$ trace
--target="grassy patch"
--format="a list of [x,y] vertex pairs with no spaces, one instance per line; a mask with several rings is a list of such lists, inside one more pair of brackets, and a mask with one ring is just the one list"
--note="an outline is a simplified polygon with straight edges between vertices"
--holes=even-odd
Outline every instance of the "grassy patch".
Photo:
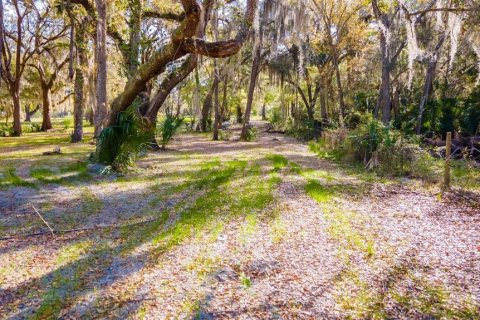
[[252,280],[247,276],[243,273],[242,272],[239,278],[241,285],[245,288],[250,288],[252,285]]
[[447,289],[440,285],[436,285],[423,278],[409,274],[409,279],[415,285],[415,290],[395,290],[392,294],[393,299],[398,303],[401,308],[411,314],[417,314],[422,318],[439,319],[476,319],[480,318],[479,308],[475,304],[472,298],[467,296],[456,303],[451,303],[451,295]]
[[477,166],[475,166],[473,161],[456,160],[451,162],[452,166],[451,173],[452,175],[453,185],[458,186],[462,188],[473,190],[480,190],[480,168]]
[[94,193],[87,188],[83,188],[81,195],[82,203],[82,213],[85,215],[90,215],[95,214],[100,212],[103,207],[103,202],[99,199],[98,199]]
[[90,176],[87,169],[87,164],[84,162],[77,162],[67,165],[61,166],[56,170],[46,167],[34,167],[30,169],[30,174],[32,178],[34,178],[40,182],[46,184],[50,183],[59,184],[67,184],[74,181],[78,180],[83,181],[88,180]]
[[245,222],[241,228],[239,234],[240,242],[245,243],[247,242],[248,238],[254,234],[258,223],[257,219],[257,215],[254,213],[249,213],[245,218]]
[[402,315],[406,318],[425,319],[477,319],[480,315],[477,307],[474,303],[472,298],[468,296],[455,303],[451,303],[451,295],[444,286],[432,284],[424,278],[417,276],[406,266],[394,266],[389,273],[386,282],[382,283],[380,288],[374,288],[359,277],[359,271],[351,268],[343,272],[341,279],[336,285],[338,292],[336,298],[339,304],[346,313],[348,319],[391,319]]
[[30,173],[31,177],[36,179],[37,180],[42,183],[59,183],[61,180],[61,178],[58,178],[56,172],[48,168],[32,168],[31,170],[30,168]]
[[79,259],[82,255],[89,251],[93,244],[90,240],[85,240],[83,241],[76,242],[63,247],[60,251],[57,258],[57,263],[61,265],[69,263]]
[[162,252],[190,237],[202,229],[212,231],[219,221],[238,215],[253,215],[259,212],[269,204],[273,199],[272,191],[278,180],[273,176],[268,179],[259,179],[260,172],[258,166],[247,167],[246,161],[229,161],[219,167],[207,165],[208,174],[192,184],[197,188],[208,190],[205,194],[196,199],[192,205],[180,212],[175,225],[154,237],[153,243],[161,247]]
[[[265,178],[259,176],[263,173],[258,165],[249,166],[246,161],[210,162],[197,167],[197,171],[185,173],[190,177],[182,188],[187,193],[186,198],[169,209],[157,213],[157,219],[153,222],[138,225],[134,228],[124,227],[120,229],[121,240],[116,247],[104,247],[90,246],[87,242],[74,244],[63,249],[59,257],[59,263],[63,264],[45,284],[47,291],[41,298],[42,304],[35,316],[36,319],[57,318],[63,309],[75,302],[76,295],[84,289],[86,285],[98,280],[107,268],[113,256],[120,254],[124,256],[142,244],[152,242],[154,246],[151,251],[152,264],[163,253],[185,240],[201,233],[207,235],[207,240],[214,235],[218,236],[223,228],[223,223],[235,215],[254,216],[263,210],[273,199],[272,191],[279,178],[275,174]],[[201,280],[213,271],[219,262],[219,258],[207,253],[200,253],[188,267],[197,274]],[[86,188],[82,193],[82,211],[94,212],[101,209],[101,201]],[[172,225],[166,228],[166,221],[172,221]],[[172,185],[167,189],[172,188],[172,195],[177,186]],[[122,299],[129,294],[122,292]],[[171,220],[173,214],[179,215]],[[189,197],[199,195],[195,198]]]
[[332,190],[326,187],[316,180],[308,180],[307,184],[305,186],[305,190],[308,195],[312,198],[318,202],[322,203],[327,202],[331,200],[334,194]]
[[272,161],[273,167],[273,171],[276,172],[277,172],[286,167],[288,167],[287,166],[289,162],[287,158],[281,155],[275,154],[271,154],[266,157],[267,159]]
[[0,172],[0,188],[17,187],[22,187],[37,188],[37,186],[33,183],[25,180],[19,177],[16,173],[16,169],[14,168],[8,168],[4,170],[2,171],[4,172]]
[[66,174],[70,173],[74,173],[74,175],[69,177],[70,179],[81,180],[83,181],[91,178],[90,174],[88,172],[87,162],[82,161],[78,161],[76,162],[62,166],[59,169],[60,173]]

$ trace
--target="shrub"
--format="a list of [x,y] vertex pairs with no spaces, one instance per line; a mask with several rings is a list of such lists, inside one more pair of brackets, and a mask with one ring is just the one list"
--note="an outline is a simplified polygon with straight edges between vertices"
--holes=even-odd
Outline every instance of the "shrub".
[[407,139],[401,139],[401,133],[394,130],[369,116],[362,118],[362,119],[355,130],[348,132],[345,130],[340,129],[324,131],[323,136],[321,141],[317,143],[311,142],[309,146],[311,150],[319,155],[320,157],[332,160],[342,160],[353,163],[363,163],[364,167],[369,170],[374,170],[381,175],[402,176],[408,175],[434,182],[437,177],[437,172],[434,159],[419,146],[419,140],[417,136],[413,136]]
[[465,102],[464,109],[461,116],[460,121],[460,126],[462,133],[469,135],[476,135],[480,133],[480,89],[476,89]]
[[161,136],[161,146],[164,150],[166,146],[170,141],[176,132],[178,128],[182,125],[184,119],[170,114],[167,114],[165,119],[161,124],[159,130],[159,132]]
[[[30,122],[26,122],[21,124],[23,133],[31,133],[40,132],[41,130],[41,125],[38,123]],[[3,124],[0,124],[0,137],[8,137],[13,135],[13,126],[10,124],[1,123]]]
[[219,139],[224,141],[228,141],[230,140],[232,135],[231,131],[220,130],[219,133]]
[[6,124],[0,124],[0,137],[8,137],[12,135],[13,133],[13,127]]
[[257,133],[256,129],[254,128],[248,128],[247,132],[246,141],[252,141],[256,139]]
[[68,130],[72,125],[73,123],[73,119],[71,117],[67,117],[63,119],[63,122],[64,130]]
[[364,119],[361,120],[356,129],[352,131],[348,139],[350,143],[349,148],[354,152],[355,160],[363,160],[367,168],[372,169],[379,166],[379,153],[382,151],[387,156],[392,152],[398,139],[397,134],[388,127],[383,125],[380,121],[372,118],[371,115],[367,115]]
[[99,136],[98,146],[95,160],[104,164],[111,165],[115,171],[121,171],[133,164],[133,161],[141,152],[146,150],[149,139],[151,137],[145,129],[142,123],[142,119],[138,116],[137,109],[137,102],[125,111],[119,113],[115,125],[103,129]]

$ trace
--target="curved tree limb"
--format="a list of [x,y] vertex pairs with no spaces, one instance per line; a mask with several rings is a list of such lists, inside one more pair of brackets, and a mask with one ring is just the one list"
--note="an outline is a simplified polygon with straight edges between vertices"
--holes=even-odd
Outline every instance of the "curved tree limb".
[[[109,118],[109,124],[114,123],[118,113],[126,109],[143,89],[147,82],[164,71],[167,64],[172,62],[184,56],[189,53],[196,53],[203,55],[214,57],[225,57],[236,54],[246,40],[251,28],[256,10],[257,10],[258,0],[248,0],[244,21],[235,39],[217,42],[209,43],[204,42],[197,38],[193,39],[197,33],[199,29],[204,27],[199,25],[202,21],[202,9],[197,0],[181,0],[185,14],[185,18],[173,33],[171,37],[171,41],[156,51],[146,63],[140,66],[127,83],[123,92],[114,99],[111,105],[111,110]],[[199,49],[198,43],[202,45],[204,49]]]
[[147,9],[149,10],[144,10],[142,14],[144,18],[152,18],[169,20],[178,21],[183,21],[185,17],[185,13],[181,13],[179,14],[171,12],[159,12],[152,10]]

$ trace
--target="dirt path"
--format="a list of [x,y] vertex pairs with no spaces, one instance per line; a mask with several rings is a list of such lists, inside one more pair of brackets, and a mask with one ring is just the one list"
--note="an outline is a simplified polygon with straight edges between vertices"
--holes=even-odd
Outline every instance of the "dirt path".
[[136,172],[126,177],[112,178],[98,177],[93,181],[64,186],[51,185],[43,190],[29,190],[18,187],[0,191],[5,196],[0,204],[6,210],[2,222],[9,226],[17,226],[16,233],[30,232],[42,227],[32,220],[29,227],[19,226],[18,218],[28,214],[24,204],[34,196],[47,212],[47,219],[63,226],[80,224],[87,227],[116,223],[126,225],[146,220],[155,220],[146,224],[59,236],[54,242],[46,236],[26,240],[14,239],[0,243],[0,264],[0,318],[21,319],[30,316],[72,319],[80,318],[187,319],[286,319],[387,318],[421,319],[430,318],[475,318],[480,312],[480,213],[477,209],[448,204],[433,192],[418,187],[416,181],[383,183],[348,174],[330,162],[319,160],[304,144],[280,134],[259,133],[256,142],[221,141],[213,142],[203,135],[184,134],[175,139],[169,152],[152,154],[140,161]]

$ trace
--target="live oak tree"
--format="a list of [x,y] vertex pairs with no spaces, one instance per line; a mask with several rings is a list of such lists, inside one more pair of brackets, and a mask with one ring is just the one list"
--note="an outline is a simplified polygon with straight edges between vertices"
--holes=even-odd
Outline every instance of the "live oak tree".
[[[41,5],[34,1],[25,2],[17,0],[13,0],[7,3],[9,12],[15,13],[8,19],[3,18],[1,22],[3,33],[2,52],[1,77],[6,84],[12,100],[13,108],[13,134],[17,136],[21,135],[22,131],[21,124],[21,111],[20,94],[22,77],[27,66],[33,56],[45,54],[51,44],[64,36],[67,29],[62,19],[56,19],[52,18],[52,8],[49,3]],[[3,4],[1,7],[1,15],[4,16],[5,10]]]
[[111,125],[116,121],[117,114],[127,108],[144,88],[147,82],[165,71],[166,65],[189,54],[194,54],[217,58],[228,57],[238,52],[248,35],[257,7],[257,0],[251,0],[247,1],[247,5],[244,22],[240,28],[235,38],[213,42],[208,42],[201,38],[197,37],[198,30],[203,28],[204,19],[202,19],[203,10],[200,4],[194,0],[182,0],[181,2],[183,9],[184,17],[177,28],[173,31],[169,42],[163,45],[151,55],[150,59],[144,64],[138,67],[137,71],[133,75],[127,82],[122,93],[113,100],[111,104],[111,110],[108,123]]
[[46,131],[52,129],[51,114],[52,103],[51,102],[51,92],[59,74],[69,60],[69,56],[67,55],[59,62],[56,57],[60,55],[62,50],[56,50],[55,45],[50,46],[45,48],[41,57],[35,57],[34,62],[29,64],[29,66],[35,69],[38,73],[39,84],[41,89],[42,101],[42,121],[41,130]]

